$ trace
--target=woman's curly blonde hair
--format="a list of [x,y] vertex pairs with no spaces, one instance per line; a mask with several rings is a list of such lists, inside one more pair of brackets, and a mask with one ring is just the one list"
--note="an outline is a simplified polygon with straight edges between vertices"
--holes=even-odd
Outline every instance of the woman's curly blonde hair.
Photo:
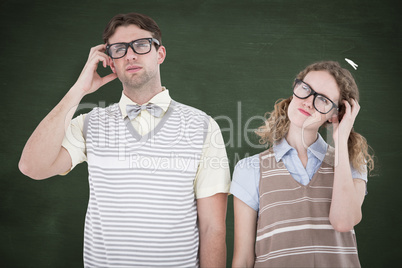
[[[308,66],[297,75],[297,79],[303,80],[306,75],[311,71],[326,71],[333,76],[340,90],[339,121],[341,120],[345,112],[345,108],[342,101],[345,100],[349,102],[353,99],[359,102],[359,92],[355,80],[349,71],[341,67],[338,62],[330,61],[323,61],[314,63]],[[293,97],[290,97],[286,99],[280,99],[275,103],[273,111],[265,113],[267,118],[263,125],[256,130],[256,134],[260,137],[260,144],[272,145],[284,138],[288,132],[290,123],[287,112],[288,112],[288,107]],[[360,172],[365,172],[365,166],[366,164],[370,173],[374,168],[374,156],[372,152],[372,148],[368,145],[366,140],[363,136],[352,129],[348,141],[348,146],[349,156],[353,167]],[[327,123],[322,126],[326,127]]]

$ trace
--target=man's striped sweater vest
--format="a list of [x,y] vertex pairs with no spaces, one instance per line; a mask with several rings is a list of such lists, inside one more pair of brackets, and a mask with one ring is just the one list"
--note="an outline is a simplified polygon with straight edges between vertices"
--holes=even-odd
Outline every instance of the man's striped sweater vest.
[[86,267],[136,267],[140,266],[155,267],[198,267],[198,247],[199,239],[197,223],[197,211],[194,193],[194,181],[208,127],[209,118],[206,114],[194,108],[172,101],[171,106],[155,129],[146,135],[140,136],[133,128],[128,118],[123,120],[118,104],[105,108],[96,108],[87,115],[85,127],[89,175],[90,197],[86,217],[84,239],[84,263]]
[[260,154],[260,175],[259,196],[260,200],[256,241],[256,256],[255,267],[360,267],[354,230],[343,233],[334,230],[329,220],[329,215],[334,177],[334,149],[330,146],[322,164],[308,185],[304,186],[292,178],[282,161],[276,162],[272,148]]

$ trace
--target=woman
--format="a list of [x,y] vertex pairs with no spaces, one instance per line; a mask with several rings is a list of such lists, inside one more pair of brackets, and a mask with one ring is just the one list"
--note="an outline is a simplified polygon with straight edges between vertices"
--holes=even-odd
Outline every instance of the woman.
[[[367,167],[371,171],[374,166],[373,157],[369,154],[366,139],[353,130],[353,125],[360,108],[358,103],[359,95],[357,86],[350,72],[343,68],[336,62],[327,61],[312,64],[298,74],[293,86],[293,96],[284,100],[279,100],[263,126],[255,132],[261,137],[260,142],[272,146],[267,150],[257,155],[241,160],[236,166],[233,177],[231,192],[234,196],[235,236],[233,267],[360,267],[353,227],[362,219],[361,207],[366,193]],[[333,125],[334,148],[328,145],[318,133],[319,127]]]

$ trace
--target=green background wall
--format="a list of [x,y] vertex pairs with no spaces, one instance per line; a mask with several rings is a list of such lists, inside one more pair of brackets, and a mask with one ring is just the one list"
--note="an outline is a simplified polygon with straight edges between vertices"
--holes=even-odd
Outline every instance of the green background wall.
[[[163,32],[163,43],[167,49],[167,58],[161,68],[163,85],[167,87],[174,99],[205,111],[217,120],[222,129],[232,170],[237,160],[262,151],[251,131],[261,124],[261,116],[272,109],[275,99],[290,96],[292,82],[296,74],[307,65],[318,60],[337,60],[354,74],[361,92],[361,110],[354,128],[364,135],[376,152],[378,168],[374,176],[369,178],[368,193],[363,208],[363,220],[356,228],[360,258],[363,267],[391,267],[402,260],[401,199],[402,182],[397,167],[401,160],[401,81],[402,39],[399,1],[384,0],[376,1],[339,0],[335,1],[293,0],[268,0],[144,1],[83,0],[79,1],[2,1],[0,5],[1,60],[0,75],[1,101],[0,238],[0,267],[81,267],[84,220],[88,197],[87,164],[81,164],[69,174],[42,181],[31,180],[20,173],[17,166],[23,146],[38,123],[57,103],[74,83],[87,59],[90,47],[102,43],[101,34],[108,20],[117,13],[138,12],[149,15],[157,21]],[[121,93],[121,84],[116,80],[83,99],[85,105],[108,105],[118,101]],[[230,196],[227,220],[228,267],[230,265],[233,248],[233,210]],[[355,71],[343,58],[350,58],[360,66]]]

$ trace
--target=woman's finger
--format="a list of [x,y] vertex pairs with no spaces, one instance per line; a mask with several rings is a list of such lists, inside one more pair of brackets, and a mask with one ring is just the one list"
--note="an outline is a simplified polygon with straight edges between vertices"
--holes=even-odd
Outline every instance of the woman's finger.
[[360,109],[360,105],[359,104],[355,99],[351,99],[351,112],[354,117],[356,117]]

